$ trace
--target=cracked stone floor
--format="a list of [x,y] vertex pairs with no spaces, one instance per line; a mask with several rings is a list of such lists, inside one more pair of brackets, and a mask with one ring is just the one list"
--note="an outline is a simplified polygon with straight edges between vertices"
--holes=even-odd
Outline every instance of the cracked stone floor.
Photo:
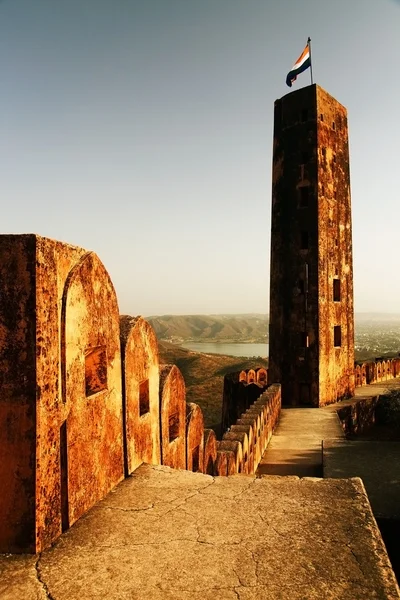
[[0,600],[219,600],[226,600],[399,599],[400,594],[360,479],[328,479],[238,476],[215,478],[205,475],[143,465],[84,516],[48,550],[37,556],[0,556]]

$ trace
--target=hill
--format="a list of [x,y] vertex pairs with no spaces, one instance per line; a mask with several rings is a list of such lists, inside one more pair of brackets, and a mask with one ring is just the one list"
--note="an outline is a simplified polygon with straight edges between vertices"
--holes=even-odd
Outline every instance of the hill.
[[193,352],[166,342],[159,342],[160,361],[165,364],[176,364],[182,372],[186,383],[187,401],[196,403],[202,408],[206,427],[214,429],[218,435],[220,426],[222,406],[223,384],[224,375],[230,372],[257,367],[267,367],[267,360],[242,357],[235,357],[216,354],[208,354]]
[[157,338],[176,343],[191,341],[239,342],[260,343],[266,342],[268,337],[268,315],[253,314],[255,315],[169,315],[148,317],[147,319],[155,330]]

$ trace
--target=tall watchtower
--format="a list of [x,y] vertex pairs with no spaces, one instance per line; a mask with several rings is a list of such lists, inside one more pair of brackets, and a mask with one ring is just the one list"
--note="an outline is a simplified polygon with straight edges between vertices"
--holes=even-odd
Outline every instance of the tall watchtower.
[[314,84],[289,94],[275,102],[274,123],[270,297],[269,382],[281,382],[283,404],[321,406],[354,394],[354,328],[351,212],[347,114],[346,109],[323,89]]

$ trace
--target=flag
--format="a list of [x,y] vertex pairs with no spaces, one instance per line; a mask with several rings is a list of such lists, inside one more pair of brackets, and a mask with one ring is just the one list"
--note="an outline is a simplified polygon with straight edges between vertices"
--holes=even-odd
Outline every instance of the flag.
[[286,79],[286,83],[290,88],[293,82],[297,79],[297,76],[311,66],[311,60],[309,44],[307,41],[307,44],[299,58],[297,60],[288,74]]

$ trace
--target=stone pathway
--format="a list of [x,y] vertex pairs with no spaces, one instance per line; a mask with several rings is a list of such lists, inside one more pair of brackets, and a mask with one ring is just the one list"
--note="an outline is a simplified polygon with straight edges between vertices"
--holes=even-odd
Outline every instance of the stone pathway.
[[85,515],[48,550],[37,556],[0,556],[0,600],[319,600],[400,599],[400,593],[361,481],[357,479],[319,479],[245,476],[217,477],[143,465]]
[[336,413],[337,408],[353,403],[361,399],[378,395],[384,393],[387,389],[400,388],[400,380],[396,379],[356,388],[355,398],[321,408],[286,408],[282,409],[280,421],[267,449],[264,454],[257,470],[257,475],[295,475],[301,477],[309,476],[322,477],[323,473],[323,461],[322,444],[323,440],[345,440],[344,434],[338,417]]
[[286,475],[322,477],[322,440],[328,438],[337,438],[344,439],[344,434],[336,411],[313,408],[286,408],[281,411],[280,422],[262,458],[257,471],[257,475]]

